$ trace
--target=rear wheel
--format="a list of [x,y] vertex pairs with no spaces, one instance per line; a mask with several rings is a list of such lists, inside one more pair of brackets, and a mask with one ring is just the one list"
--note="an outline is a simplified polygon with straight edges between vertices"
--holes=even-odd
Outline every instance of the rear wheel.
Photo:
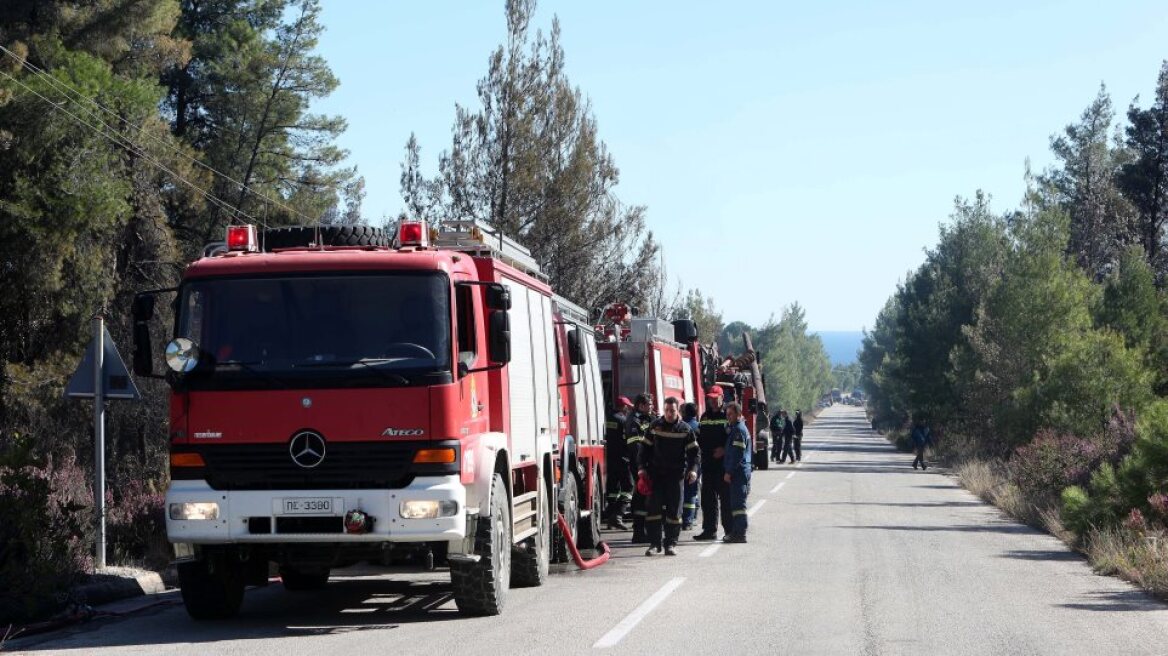
[[450,568],[455,603],[461,612],[472,615],[498,615],[502,612],[507,592],[510,586],[511,567],[512,531],[510,504],[502,477],[496,473],[492,482],[490,516],[478,518],[475,539],[475,555],[480,558],[476,563],[452,562]]
[[581,549],[596,549],[601,541],[601,527],[603,516],[603,491],[601,487],[601,480],[599,470],[594,468],[592,472],[592,493],[591,512],[589,516],[580,519],[577,546]]
[[294,592],[317,590],[324,588],[328,581],[330,573],[329,568],[296,568],[284,565],[280,570],[280,578],[286,590]]
[[242,568],[238,562],[233,562],[231,552],[197,561],[179,563],[177,567],[180,589],[187,612],[193,619],[200,620],[226,619],[235,616],[239,611],[242,603],[245,587]]
[[538,491],[537,534],[529,539],[530,544],[521,545],[514,550],[512,570],[512,584],[516,587],[538,587],[544,583],[549,573],[551,556],[551,545],[550,502],[547,491],[547,485],[542,474],[538,478]]

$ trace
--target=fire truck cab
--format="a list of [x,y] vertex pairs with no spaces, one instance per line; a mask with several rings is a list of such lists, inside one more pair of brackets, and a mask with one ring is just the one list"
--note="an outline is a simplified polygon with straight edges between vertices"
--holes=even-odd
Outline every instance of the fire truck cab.
[[[274,562],[288,591],[325,586],[331,569],[363,561],[428,568],[449,565],[456,604],[464,613],[489,615],[501,612],[510,586],[539,586],[547,577],[555,539],[554,518],[563,493],[585,500],[580,525],[594,513],[603,459],[596,454],[602,435],[598,359],[591,331],[564,299],[557,299],[527,250],[481,223],[466,221],[431,229],[421,222],[402,222],[392,243],[378,231],[362,228],[358,239],[341,227],[308,227],[259,232],[252,226],[230,226],[226,241],[187,267],[178,289],[144,293],[134,301],[136,374],[165,378],[170,385],[170,484],[166,499],[168,536],[175,548],[181,591],[188,612],[197,619],[225,618],[238,613],[245,585],[265,585]],[[150,327],[157,295],[174,293],[174,332],[165,348],[166,374],[154,375]]]

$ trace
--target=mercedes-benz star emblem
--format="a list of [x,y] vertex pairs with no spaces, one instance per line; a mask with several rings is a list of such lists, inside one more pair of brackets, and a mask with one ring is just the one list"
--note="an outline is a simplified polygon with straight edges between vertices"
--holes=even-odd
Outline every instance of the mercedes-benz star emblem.
[[326,453],[326,444],[324,439],[320,434],[310,431],[302,431],[293,436],[290,443],[289,450],[293,462],[303,468],[310,469],[319,465],[324,460]]

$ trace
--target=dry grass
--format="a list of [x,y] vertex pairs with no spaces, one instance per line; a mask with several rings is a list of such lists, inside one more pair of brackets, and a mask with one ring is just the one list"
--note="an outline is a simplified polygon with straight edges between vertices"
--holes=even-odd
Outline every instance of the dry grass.
[[1052,517],[1057,517],[1057,511],[1053,509],[1041,508],[1030,501],[1018,486],[1008,480],[1004,467],[990,461],[973,459],[958,463],[953,469],[962,485],[967,489],[986,502],[996,506],[1008,515],[1027,524],[1043,530],[1049,530],[1048,523]]
[[1168,536],[1160,534],[1144,534],[1121,528],[1092,531],[1084,540],[1084,548],[1097,572],[1116,575],[1153,593],[1162,599],[1168,599]]
[[986,502],[994,505],[1013,518],[1050,533],[1077,551],[1085,553],[1096,571],[1102,574],[1115,575],[1143,588],[1168,601],[1168,535],[1152,533],[1144,534],[1121,528],[1094,531],[1080,540],[1077,535],[1064,526],[1057,506],[1033,504],[1016,485],[1009,481],[1004,465],[985,460],[975,459],[958,463],[953,470],[964,487]]

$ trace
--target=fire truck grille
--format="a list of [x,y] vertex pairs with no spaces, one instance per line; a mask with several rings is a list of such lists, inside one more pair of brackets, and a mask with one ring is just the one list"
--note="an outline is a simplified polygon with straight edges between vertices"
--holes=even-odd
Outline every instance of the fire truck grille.
[[286,443],[234,445],[223,444],[204,448],[201,452],[206,463],[205,474],[207,483],[215,490],[320,489],[386,489],[403,487],[412,481],[411,462],[418,444],[408,443],[376,443],[328,442],[325,458],[314,468],[306,469],[293,462]]

